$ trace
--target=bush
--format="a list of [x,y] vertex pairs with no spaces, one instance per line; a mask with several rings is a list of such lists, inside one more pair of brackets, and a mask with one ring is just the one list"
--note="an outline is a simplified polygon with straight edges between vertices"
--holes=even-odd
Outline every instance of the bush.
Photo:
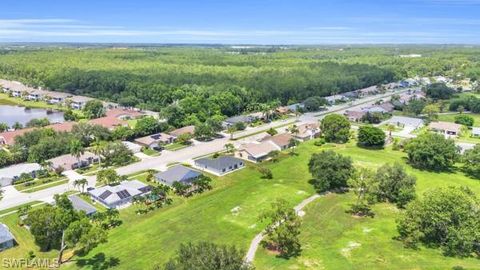
[[359,128],[358,137],[358,143],[360,146],[367,147],[383,147],[385,143],[386,136],[384,131],[379,128],[371,126],[363,126]]
[[330,114],[325,117],[321,122],[321,129],[325,139],[328,142],[340,143],[344,143],[348,142],[350,133],[350,123],[346,117],[342,115],[336,114]]
[[460,114],[460,115],[455,116],[455,123],[460,124],[465,126],[470,127],[474,125],[474,118],[472,116],[464,114]]
[[353,175],[354,169],[351,158],[349,157],[345,157],[333,151],[332,150],[320,152],[322,153],[313,154],[309,162],[309,171],[312,175],[314,179],[311,182],[318,192],[348,187],[347,186],[347,180]]
[[405,147],[405,151],[407,152],[409,162],[414,166],[418,168],[436,171],[449,170],[452,166],[458,160],[460,151],[458,147],[455,144],[454,140],[450,139],[446,139],[443,135],[434,133],[425,133],[409,141]]

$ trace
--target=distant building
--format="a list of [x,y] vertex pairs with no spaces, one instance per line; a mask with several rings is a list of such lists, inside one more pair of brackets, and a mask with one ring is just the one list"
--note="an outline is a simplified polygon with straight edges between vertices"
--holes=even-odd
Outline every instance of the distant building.
[[473,126],[472,131],[471,133],[473,137],[480,137],[480,127],[474,127]]
[[94,100],[93,98],[82,96],[74,96],[70,97],[70,99],[71,102],[70,105],[72,109],[82,110],[84,107],[88,101]]
[[396,126],[403,127],[411,127],[415,129],[417,129],[423,126],[424,122],[422,119],[409,117],[397,116],[393,116],[392,118],[388,120],[388,123]]
[[362,119],[366,114],[366,112],[362,111],[351,111],[347,110],[344,114],[347,118],[349,121],[354,122],[360,122]]
[[57,169],[62,168],[65,170],[71,170],[86,167],[94,163],[99,162],[100,157],[88,151],[81,154],[79,158],[75,157],[71,154],[67,154],[47,160],[50,165],[52,169]]
[[303,110],[305,108],[304,104],[300,103],[294,103],[296,104],[292,104],[285,107],[287,107],[289,111],[293,112],[297,112]]
[[19,179],[22,174],[28,174],[35,178],[38,171],[42,169],[42,168],[39,164],[35,163],[20,163],[22,164],[11,165],[11,166],[0,169],[0,187],[2,186],[6,186],[11,185],[13,181],[14,182]]
[[272,136],[267,136],[262,139],[263,142],[269,141],[271,142],[279,148],[279,150],[284,150],[290,147],[291,140],[294,139],[293,135],[289,133],[284,133],[280,134]]
[[145,147],[147,147],[151,149],[161,149],[163,145],[173,143],[175,139],[175,137],[165,133],[159,133],[157,134],[151,135],[135,139],[135,142]]
[[175,182],[179,182],[185,185],[191,185],[193,181],[197,180],[202,174],[199,172],[186,167],[182,165],[177,165],[167,169],[166,171],[155,174],[156,180],[165,185],[172,186]]
[[125,121],[115,117],[110,117],[106,116],[108,117],[102,117],[94,119],[88,121],[89,124],[94,125],[98,125],[106,128],[110,130],[114,130],[116,128],[121,126],[126,127],[128,126],[128,123]]
[[120,184],[113,186],[108,185],[90,190],[88,192],[93,199],[101,203],[108,208],[120,208],[129,205],[135,197],[147,195],[151,192],[151,186],[146,185],[141,182],[137,180],[132,180],[130,181],[122,181]]
[[281,149],[271,141],[267,141],[263,142],[255,143],[250,143],[240,146],[238,151],[236,152],[235,156],[249,161],[256,162],[260,162],[268,159],[270,153],[274,151],[280,151]]
[[462,125],[454,123],[446,122],[434,122],[430,123],[429,128],[430,130],[439,133],[441,133],[447,136],[456,136],[460,135]]
[[0,251],[1,251],[14,247],[15,243],[15,239],[13,235],[5,224],[1,223],[0,224]]
[[298,126],[298,133],[296,134],[292,134],[295,138],[301,141],[307,141],[315,138],[319,136],[320,134],[320,126],[318,122],[314,123],[306,123]]
[[244,162],[240,159],[229,156],[223,156],[216,158],[204,158],[198,159],[194,161],[196,167],[202,170],[204,170],[213,174],[219,175],[223,175],[230,172],[243,168],[245,166]]
[[[29,132],[36,129],[37,128],[23,128],[25,129],[20,129],[13,131],[9,131],[0,133],[0,145],[12,145],[15,143],[15,139],[17,136],[21,136],[28,132]],[[59,123],[53,124],[43,127],[44,129],[46,128],[50,128],[57,132],[69,132],[72,130],[73,126],[77,124],[78,123],[72,122],[62,122],[64,123]]]
[[228,118],[224,120],[224,125],[227,127],[233,126],[236,124],[241,122],[242,123],[248,124],[252,123],[255,119],[251,116],[245,115],[239,115],[241,116],[236,116]]
[[138,145],[138,144],[127,141],[122,141],[122,144],[135,154],[136,153],[137,153],[141,152],[142,146]]
[[169,134],[175,137],[178,137],[182,135],[187,134],[194,135],[195,130],[195,126],[191,125],[190,126],[186,126],[178,129],[172,130],[174,131],[169,132]]
[[40,90],[32,90],[32,91],[28,93],[28,95],[24,98],[31,101],[38,101],[42,99],[43,97],[44,92]]
[[106,111],[106,117],[115,118],[122,120],[136,119],[137,118],[144,116],[145,114],[137,110],[130,109],[126,109],[114,108],[115,109],[110,109]]

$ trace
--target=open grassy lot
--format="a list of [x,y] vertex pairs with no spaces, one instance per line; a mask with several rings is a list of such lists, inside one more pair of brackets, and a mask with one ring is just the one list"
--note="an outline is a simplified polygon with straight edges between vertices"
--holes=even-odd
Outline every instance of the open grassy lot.
[[49,104],[43,101],[32,101],[24,100],[21,98],[11,97],[8,95],[4,93],[0,93],[0,104],[7,105],[17,105],[25,107],[36,108],[50,109],[61,110],[66,110],[67,108],[63,106]]
[[[307,163],[312,153],[327,149],[332,149],[352,157],[357,165],[375,167],[387,162],[404,162],[405,153],[389,150],[368,150],[357,148],[353,142],[347,145],[337,146],[329,144],[321,147],[314,146],[312,142],[301,144],[298,148],[298,156],[282,157],[278,163],[268,163],[261,165],[270,167],[275,178],[271,180],[261,179],[261,175],[253,165],[234,173],[221,178],[214,178],[214,190],[187,199],[174,196],[172,205],[141,216],[135,214],[135,205],[120,211],[123,224],[110,232],[109,241],[93,250],[85,257],[77,257],[71,262],[65,265],[64,269],[151,269],[154,263],[164,263],[171,257],[182,242],[203,240],[236,245],[246,250],[255,234],[261,231],[263,224],[258,224],[258,215],[264,210],[270,207],[270,203],[280,197],[290,202],[292,207],[315,192],[308,183],[310,176],[307,169]],[[393,239],[396,235],[395,220],[398,210],[393,206],[386,204],[375,205],[376,218],[359,219],[344,213],[352,199],[349,194],[338,195],[334,194],[322,198],[307,207],[301,238],[304,251],[300,257],[289,260],[279,259],[259,248],[255,263],[257,269],[447,269],[456,266],[463,266],[467,269],[475,269],[480,267],[480,261],[473,259],[445,258],[439,251],[423,248],[418,251],[404,249],[401,243]],[[414,173],[418,179],[417,189],[420,194],[436,186],[463,185],[471,187],[474,191],[480,194],[480,181],[471,179],[458,172],[437,174],[408,168],[409,172]],[[34,248],[33,242],[26,239],[21,251],[10,251],[17,255]],[[237,207],[241,210],[237,213],[231,210]],[[145,175],[138,175],[134,178],[141,178]]]
[[[456,113],[452,114],[441,114],[438,116],[438,120],[441,121],[451,122],[455,122],[455,117],[459,115],[459,113]],[[468,115],[474,118],[474,126],[480,126],[480,114],[470,113],[464,115]]]

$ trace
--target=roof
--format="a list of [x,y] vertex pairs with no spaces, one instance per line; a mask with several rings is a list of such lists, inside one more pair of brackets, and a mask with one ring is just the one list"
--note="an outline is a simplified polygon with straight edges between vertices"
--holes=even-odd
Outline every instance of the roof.
[[[15,142],[15,137],[24,135],[26,133],[39,128],[23,128],[25,129],[20,129],[13,131],[9,131],[0,133],[0,144],[13,145]],[[77,124],[76,122],[65,122],[61,123],[58,123],[50,125],[43,127],[44,128],[50,128],[58,132],[69,132],[72,130],[73,126]]]
[[431,122],[429,126],[430,129],[442,130],[446,130],[460,132],[462,125],[454,123],[447,122],[443,122],[439,121],[441,122]]
[[286,106],[290,111],[295,112],[300,108],[300,109],[303,108],[304,108],[304,104],[298,103],[294,103],[296,104],[293,104]]
[[252,117],[244,115],[239,115],[241,116],[236,116],[228,118],[223,122],[226,122],[232,124],[234,124],[240,122],[248,123],[252,122]]
[[246,151],[247,153],[255,158],[260,158],[266,156],[271,152],[280,150],[277,146],[270,141],[264,141],[266,142],[258,143],[250,143],[242,145],[242,146],[238,149],[242,151]]
[[68,170],[72,167],[72,165],[78,162],[78,160],[83,161],[85,161],[89,159],[94,159],[98,158],[98,156],[90,152],[86,151],[77,159],[77,158],[70,154],[67,154],[47,160],[47,162],[51,162],[52,166],[52,167],[56,168],[61,167]]
[[94,100],[94,99],[89,97],[83,96],[74,96],[70,97],[70,98],[72,102],[81,103],[85,103],[89,101]]
[[159,181],[165,182],[169,185],[173,185],[174,182],[179,182],[188,184],[201,175],[201,173],[197,171],[193,170],[182,165],[176,165],[178,166],[171,167],[166,170],[166,171],[155,174],[155,178]]
[[298,133],[296,136],[300,137],[304,137],[317,134],[320,130],[320,126],[318,122],[314,122],[312,123],[307,123],[300,125],[297,127],[299,132]]
[[108,185],[88,191],[92,195],[100,199],[107,204],[110,205],[114,204],[125,199],[134,197],[140,195],[144,194],[150,191],[150,187],[137,180],[133,180],[129,181],[122,181],[119,185],[111,186]]
[[112,129],[118,126],[124,126],[128,124],[126,121],[119,119],[115,117],[111,117],[106,116],[108,117],[103,117],[95,119],[89,120],[88,123],[94,125],[99,125],[109,129]]
[[178,137],[184,134],[194,134],[195,128],[195,126],[191,125],[189,126],[187,126],[177,129],[174,130],[170,132],[168,133],[173,136]]
[[479,135],[480,135],[480,127],[472,127],[472,134]]
[[124,145],[130,150],[134,152],[136,151],[134,150],[141,150],[142,146],[139,145],[135,143],[133,143],[129,141],[122,141],[123,146]]
[[269,136],[265,137],[262,141],[270,141],[274,143],[276,145],[281,148],[283,148],[289,145],[291,140],[293,137],[291,134],[287,133],[282,133],[284,134],[280,134],[273,136]]
[[0,179],[3,178],[7,178],[11,179],[22,174],[23,173],[30,173],[41,169],[42,167],[37,163],[20,163],[22,164],[11,165],[11,166],[0,169]]
[[347,110],[345,113],[345,114],[348,118],[352,118],[361,119],[366,113],[367,112],[361,111],[351,111]]
[[64,99],[68,97],[73,96],[71,94],[63,92],[49,91],[44,91],[44,94],[49,97],[52,98],[59,98]]
[[203,158],[195,160],[195,164],[196,163],[200,165],[205,166],[216,169],[217,170],[221,170],[242,162],[240,159],[229,156],[222,156],[215,159],[211,158]]
[[71,202],[74,209],[78,211],[83,211],[88,215],[90,215],[97,212],[96,208],[81,198],[76,195],[72,195],[68,197]]
[[150,145],[154,143],[163,142],[169,142],[169,140],[176,138],[166,133],[158,133],[156,134],[155,134],[139,138],[135,139],[135,142],[145,145]]
[[415,127],[417,128],[423,125],[423,123],[424,123],[422,119],[409,117],[399,116],[393,116],[392,118],[388,120],[388,124],[389,123],[397,125],[399,124],[407,126]]
[[14,240],[14,237],[6,225],[2,223],[0,223],[0,243],[3,243]]
[[114,108],[116,109],[107,110],[106,113],[106,117],[120,118],[129,117],[134,118],[139,117],[144,115],[145,114],[141,112],[136,110],[126,109]]

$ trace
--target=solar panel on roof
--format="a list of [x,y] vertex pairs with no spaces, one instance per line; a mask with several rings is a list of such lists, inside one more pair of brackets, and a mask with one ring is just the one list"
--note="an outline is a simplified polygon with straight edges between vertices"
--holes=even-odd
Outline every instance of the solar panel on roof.
[[128,191],[124,190],[117,192],[117,195],[121,198],[119,199],[124,199],[130,197],[131,197],[131,196]]
[[109,196],[113,193],[107,190],[106,191],[102,193],[99,197],[100,198],[103,200],[104,200],[109,197]]

